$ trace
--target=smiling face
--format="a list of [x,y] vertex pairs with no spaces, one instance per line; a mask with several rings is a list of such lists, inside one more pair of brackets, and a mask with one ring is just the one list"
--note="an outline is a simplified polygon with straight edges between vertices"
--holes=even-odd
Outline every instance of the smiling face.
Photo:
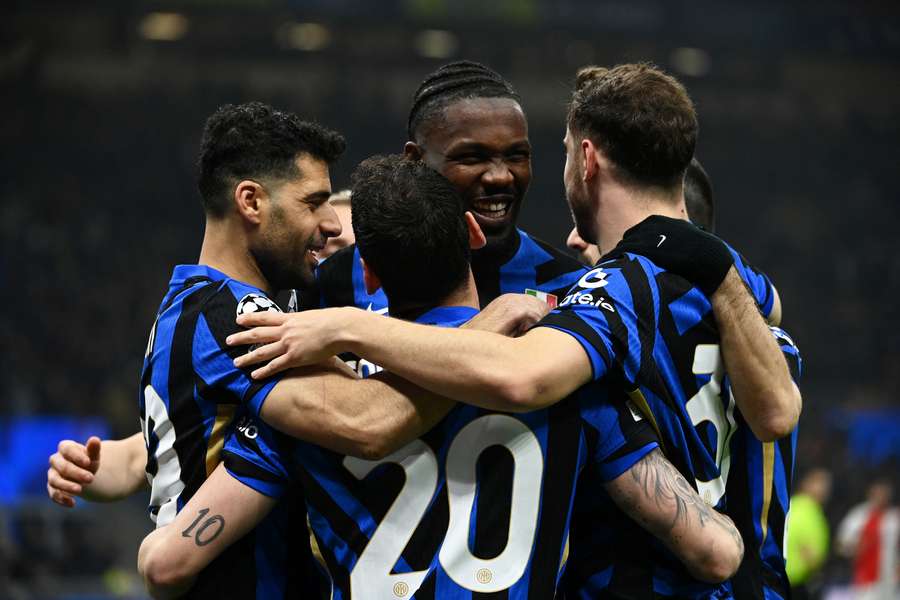
[[525,116],[518,102],[505,98],[474,98],[458,100],[446,107],[441,116],[422,128],[419,146],[424,162],[451,181],[461,193],[467,210],[471,211],[487,238],[487,249],[504,246],[515,234],[515,226],[531,177],[531,152]]
[[327,163],[302,153],[294,162],[299,171],[299,176],[267,185],[268,209],[261,218],[258,233],[251,242],[250,251],[264,276],[274,289],[309,288],[315,281],[314,269],[317,264],[316,252],[324,247],[328,238],[341,234],[341,225],[328,200],[331,188]]

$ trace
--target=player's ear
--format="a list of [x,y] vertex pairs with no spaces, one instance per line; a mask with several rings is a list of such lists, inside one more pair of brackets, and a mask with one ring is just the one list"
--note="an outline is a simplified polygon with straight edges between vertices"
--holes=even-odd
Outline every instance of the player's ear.
[[593,179],[598,175],[600,166],[599,161],[600,157],[598,149],[590,139],[582,139],[580,149],[584,163],[583,180],[587,182]]
[[408,159],[415,160],[420,160],[424,157],[424,152],[422,148],[416,143],[411,141],[407,141],[404,146],[403,153],[404,157]]
[[379,278],[368,266],[364,260],[360,257],[360,261],[363,271],[363,278],[366,291],[370,295],[375,293],[381,286],[381,282]]
[[468,228],[470,248],[473,250],[477,250],[483,248],[486,244],[486,237],[481,228],[470,211],[466,211],[464,216],[467,227]]
[[242,218],[254,224],[258,225],[261,221],[262,205],[267,194],[260,184],[250,180],[241,180],[234,189],[234,201],[238,212]]

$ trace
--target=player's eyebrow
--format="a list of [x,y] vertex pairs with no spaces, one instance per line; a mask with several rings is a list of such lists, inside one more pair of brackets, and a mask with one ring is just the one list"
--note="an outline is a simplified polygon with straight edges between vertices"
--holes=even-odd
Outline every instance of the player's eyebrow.
[[312,204],[321,204],[327,201],[331,194],[330,190],[319,190],[306,195],[303,199],[303,201]]

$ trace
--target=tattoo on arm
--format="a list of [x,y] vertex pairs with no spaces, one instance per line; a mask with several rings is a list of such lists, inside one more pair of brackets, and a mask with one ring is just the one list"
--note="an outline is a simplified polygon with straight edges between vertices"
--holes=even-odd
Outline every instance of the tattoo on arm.
[[193,537],[195,544],[200,547],[207,545],[216,539],[223,532],[225,525],[225,520],[222,516],[217,514],[207,519],[198,527],[200,523],[209,512],[210,508],[205,508],[198,511],[198,516],[189,527],[182,531],[182,537]]
[[[662,529],[664,533],[668,533],[678,526],[691,526],[695,521],[701,529],[710,524],[715,525],[726,531],[734,540],[743,554],[743,541],[734,524],[727,518],[706,504],[692,487],[670,462],[665,459],[659,450],[655,450],[633,466],[629,472],[634,482],[638,484],[644,497],[652,499],[661,515],[668,515],[674,502],[675,511],[668,526]],[[631,517],[647,522],[638,515],[632,514]]]

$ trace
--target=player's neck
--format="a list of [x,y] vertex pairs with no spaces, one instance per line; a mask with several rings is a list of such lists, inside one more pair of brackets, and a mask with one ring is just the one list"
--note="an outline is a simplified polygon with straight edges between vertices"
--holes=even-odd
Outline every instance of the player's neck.
[[245,244],[237,242],[242,239],[242,232],[232,231],[233,227],[226,220],[219,222],[207,221],[198,263],[215,269],[234,279],[256,287],[270,294],[274,293],[268,281],[262,274]]
[[391,316],[407,320],[414,320],[429,310],[440,307],[467,307],[479,309],[478,295],[473,276],[470,269],[467,283],[461,286],[449,294],[441,301],[435,305],[424,305],[413,303],[393,302],[389,300],[389,311]]
[[517,229],[514,228],[510,234],[502,238],[496,239],[489,239],[486,246],[478,250],[472,251],[472,265],[476,270],[497,267],[506,263],[514,256],[519,249],[521,239]]
[[598,204],[597,221],[598,245],[601,256],[607,254],[621,241],[625,231],[638,224],[650,216],[659,215],[680,219],[688,219],[682,190],[680,186],[676,192],[661,191],[656,188],[649,190],[637,190],[621,187],[607,197],[604,202]]

